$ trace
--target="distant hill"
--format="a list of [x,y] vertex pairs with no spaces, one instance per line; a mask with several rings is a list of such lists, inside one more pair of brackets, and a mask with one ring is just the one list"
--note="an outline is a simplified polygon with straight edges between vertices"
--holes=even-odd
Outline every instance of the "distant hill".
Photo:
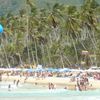
[[48,2],[50,4],[53,5],[56,3],[59,3],[69,5],[77,5],[77,6],[82,4],[82,1],[84,0],[37,0],[37,5],[39,5],[41,7],[45,7]]
[[24,7],[25,3],[24,1],[26,0],[0,0],[0,15],[4,15],[8,12],[13,12],[14,13],[18,12],[18,10]]
[[[26,3],[24,2],[27,0],[0,0],[0,15],[4,15],[8,12],[13,12],[14,13],[19,12],[17,11],[25,7]],[[51,5],[51,6],[55,4],[55,3],[59,3],[69,5],[75,5],[80,6],[83,2],[85,0],[30,0],[35,2],[37,7],[44,8],[46,8],[48,3],[49,4]],[[100,0],[96,0],[99,4],[100,4]]]

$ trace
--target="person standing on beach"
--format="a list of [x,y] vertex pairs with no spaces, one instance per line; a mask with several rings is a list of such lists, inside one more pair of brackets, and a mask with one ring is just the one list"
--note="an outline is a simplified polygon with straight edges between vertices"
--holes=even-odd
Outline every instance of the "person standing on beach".
[[18,80],[17,79],[16,86],[18,86],[20,81]]
[[51,89],[56,89],[56,85],[52,84],[54,83],[49,83],[49,84],[48,88]]
[[15,85],[16,80],[14,80],[13,82]]
[[49,89],[51,89],[51,83],[49,83],[48,86]]
[[2,74],[0,72],[0,81],[2,81]]
[[76,90],[82,91],[80,84],[80,82],[78,78],[77,79],[77,85],[75,85]]
[[11,85],[9,83],[8,87],[8,91],[11,91]]
[[84,77],[84,80],[85,90],[87,90],[87,88],[89,85],[89,81],[87,77]]

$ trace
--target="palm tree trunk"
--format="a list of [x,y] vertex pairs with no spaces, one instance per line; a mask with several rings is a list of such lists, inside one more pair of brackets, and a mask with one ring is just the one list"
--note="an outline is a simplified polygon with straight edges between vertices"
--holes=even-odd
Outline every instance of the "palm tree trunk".
[[7,56],[4,45],[1,46],[3,46],[3,50],[6,58],[6,61],[9,69],[11,67]]
[[50,66],[52,64],[50,54],[50,50],[48,46],[46,46],[47,50],[47,51],[49,62]]
[[76,48],[75,43],[73,39],[72,34],[71,36],[72,42],[74,47],[75,53],[76,57],[75,55],[76,59],[77,64],[79,62],[78,57],[77,49]]
[[45,65],[45,57],[43,44],[41,42],[41,46],[42,56],[43,65]]
[[62,66],[62,68],[66,68],[65,67],[63,59],[62,54],[60,54]]
[[32,59],[33,63],[36,64],[34,56],[34,55],[31,47],[31,51]]
[[36,65],[38,65],[39,64],[38,57],[37,45],[37,41],[38,40],[34,39],[35,46],[35,50],[36,58]]
[[29,32],[29,16],[27,14],[27,21],[26,19],[27,23],[27,29],[26,27],[27,31],[26,29],[27,34],[26,32],[27,38],[26,36],[27,40],[26,38],[27,42],[26,40],[27,48],[28,60],[29,65],[31,63],[30,59],[30,55],[28,43],[30,41]]

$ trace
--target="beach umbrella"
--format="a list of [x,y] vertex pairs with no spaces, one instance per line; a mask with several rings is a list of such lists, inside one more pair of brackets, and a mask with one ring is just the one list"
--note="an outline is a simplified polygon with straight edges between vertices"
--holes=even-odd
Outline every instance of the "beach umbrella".
[[0,23],[0,34],[2,34],[3,30],[4,30],[2,25]]
[[47,68],[46,71],[51,72],[55,71],[54,70],[53,68]]
[[34,72],[34,70],[30,68],[31,69],[27,69],[27,72]]
[[85,70],[85,72],[99,72],[100,74],[100,68],[99,70],[87,69],[89,70]]
[[21,69],[19,68],[7,68],[8,71],[21,71]]
[[38,68],[34,71],[37,72],[44,72],[45,70],[46,69]]
[[72,72],[84,72],[84,70],[80,69],[71,69]]
[[62,68],[64,69],[59,69],[59,72],[68,72],[72,70],[68,68]]
[[54,70],[53,68],[53,72],[59,72],[59,69],[55,68]]

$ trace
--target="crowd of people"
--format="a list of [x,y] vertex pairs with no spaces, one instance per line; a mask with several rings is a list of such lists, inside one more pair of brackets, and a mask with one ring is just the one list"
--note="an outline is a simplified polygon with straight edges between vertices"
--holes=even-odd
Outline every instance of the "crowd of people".
[[[4,73],[3,71],[0,75],[0,81],[2,81],[2,75],[5,75],[9,77],[10,76],[17,76],[19,75],[21,79],[21,77],[25,77],[24,79],[24,83],[27,82],[28,78],[31,77],[36,78],[40,79],[38,78],[44,79],[48,77],[58,77],[63,78],[61,77],[68,78],[69,78],[71,82],[76,82],[75,86],[75,90],[79,90],[80,91],[84,90],[88,90],[88,86],[92,85],[90,84],[89,83],[89,78],[93,78],[95,80],[100,80],[100,73],[98,72],[86,72],[82,71],[84,72],[79,71],[67,72],[53,72],[45,71],[41,72],[43,71],[37,72],[31,72],[23,71],[25,72],[21,71],[5,71]],[[56,85],[53,83],[48,83],[48,89],[56,89]],[[17,87],[20,82],[19,78],[18,80],[13,80],[14,84],[16,84]],[[9,85],[8,87],[10,90],[11,86],[11,85]]]

